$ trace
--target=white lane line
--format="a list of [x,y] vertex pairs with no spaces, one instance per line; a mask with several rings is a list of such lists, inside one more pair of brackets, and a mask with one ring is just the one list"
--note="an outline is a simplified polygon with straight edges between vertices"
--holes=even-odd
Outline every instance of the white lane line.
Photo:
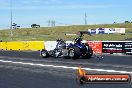
[[62,63],[66,64],[64,63],[68,64],[72,64],[81,65],[79,64],[88,65],[100,66],[109,67],[107,66],[112,67],[123,68],[127,68],[131,69],[132,67],[132,66],[126,65],[115,65],[117,64],[114,65],[101,63],[95,63],[97,64],[93,63],[83,63],[79,62],[81,63],[77,62],[71,62],[67,61],[69,62],[65,61],[60,61],[56,60],[58,61],[45,60],[37,60],[30,58],[31,59],[27,58],[25,59],[21,58],[17,58],[15,57],[11,58],[6,56],[0,56],[1,59],[5,58],[12,59],[18,59],[22,61],[26,61],[30,60],[34,62],[36,61],[36,62],[40,61],[45,62],[49,62],[53,63],[51,62],[56,63]]
[[[10,61],[0,60],[0,62],[5,63],[19,64],[24,65],[36,66],[45,67],[59,68],[70,69],[74,69],[75,70],[79,68],[77,67],[62,66],[50,65],[38,64],[32,63],[18,62]],[[81,68],[84,69],[88,71],[95,71],[104,72],[117,73],[130,74],[132,74],[132,72],[124,71],[111,70],[99,69],[85,68]]]

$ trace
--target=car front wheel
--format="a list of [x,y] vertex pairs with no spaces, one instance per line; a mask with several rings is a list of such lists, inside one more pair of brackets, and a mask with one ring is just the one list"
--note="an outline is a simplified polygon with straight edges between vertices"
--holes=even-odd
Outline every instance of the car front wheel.
[[41,50],[41,53],[40,53],[43,58],[47,58],[48,56],[48,51],[46,50]]

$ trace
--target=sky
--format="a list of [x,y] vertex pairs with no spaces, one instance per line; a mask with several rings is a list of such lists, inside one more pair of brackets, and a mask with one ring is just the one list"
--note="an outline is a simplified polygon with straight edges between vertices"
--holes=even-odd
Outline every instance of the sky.
[[[85,23],[84,18],[85,20],[85,12],[87,15],[87,24],[107,24],[115,22],[120,23],[126,21],[126,20],[131,21],[132,19],[132,10],[131,12],[132,6],[132,0],[12,0],[12,10],[13,23],[16,23],[22,27],[30,27],[31,24],[38,24],[42,26],[48,26],[48,21],[51,20],[55,20],[57,26],[64,25],[84,25]],[[10,18],[11,20],[10,9],[11,5],[10,2],[11,0],[0,0],[0,29],[6,29],[10,27]]]

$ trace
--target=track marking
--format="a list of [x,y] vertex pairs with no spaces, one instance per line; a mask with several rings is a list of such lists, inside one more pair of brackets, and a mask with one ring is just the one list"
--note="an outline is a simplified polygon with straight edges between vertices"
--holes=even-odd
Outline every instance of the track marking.
[[44,62],[57,63],[71,64],[81,65],[81,64],[85,65],[89,65],[100,66],[106,67],[110,66],[111,67],[124,68],[132,68],[132,66],[126,65],[119,65],[113,64],[114,65],[109,64],[99,63],[94,64],[96,63],[83,63],[79,62],[81,63],[77,62],[71,62],[67,61],[55,60],[57,61],[46,60],[42,59],[44,60],[38,60],[37,58],[37,60],[30,58],[31,59],[27,58],[26,59],[13,57],[12,58],[5,56],[0,56],[0,58],[3,58],[1,59],[6,58],[11,59],[18,60],[18,59],[22,61],[30,61],[28,60],[35,62],[41,61]]
[[[19,64],[24,65],[36,66],[45,67],[59,68],[70,69],[74,69],[75,70],[79,68],[77,67],[73,67],[63,66],[49,65],[40,64],[30,63],[20,62],[8,61],[4,60],[0,60],[0,62],[5,63]],[[86,70],[89,71],[94,71],[105,72],[118,73],[128,74],[132,74],[132,72],[124,71],[108,70],[103,69],[99,69],[85,68],[81,68]]]

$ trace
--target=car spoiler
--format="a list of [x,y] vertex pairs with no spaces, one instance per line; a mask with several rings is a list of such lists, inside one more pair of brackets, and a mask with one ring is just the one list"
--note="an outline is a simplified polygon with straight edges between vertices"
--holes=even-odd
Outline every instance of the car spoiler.
[[80,35],[87,34],[91,36],[91,33],[88,31],[79,31],[79,33]]

